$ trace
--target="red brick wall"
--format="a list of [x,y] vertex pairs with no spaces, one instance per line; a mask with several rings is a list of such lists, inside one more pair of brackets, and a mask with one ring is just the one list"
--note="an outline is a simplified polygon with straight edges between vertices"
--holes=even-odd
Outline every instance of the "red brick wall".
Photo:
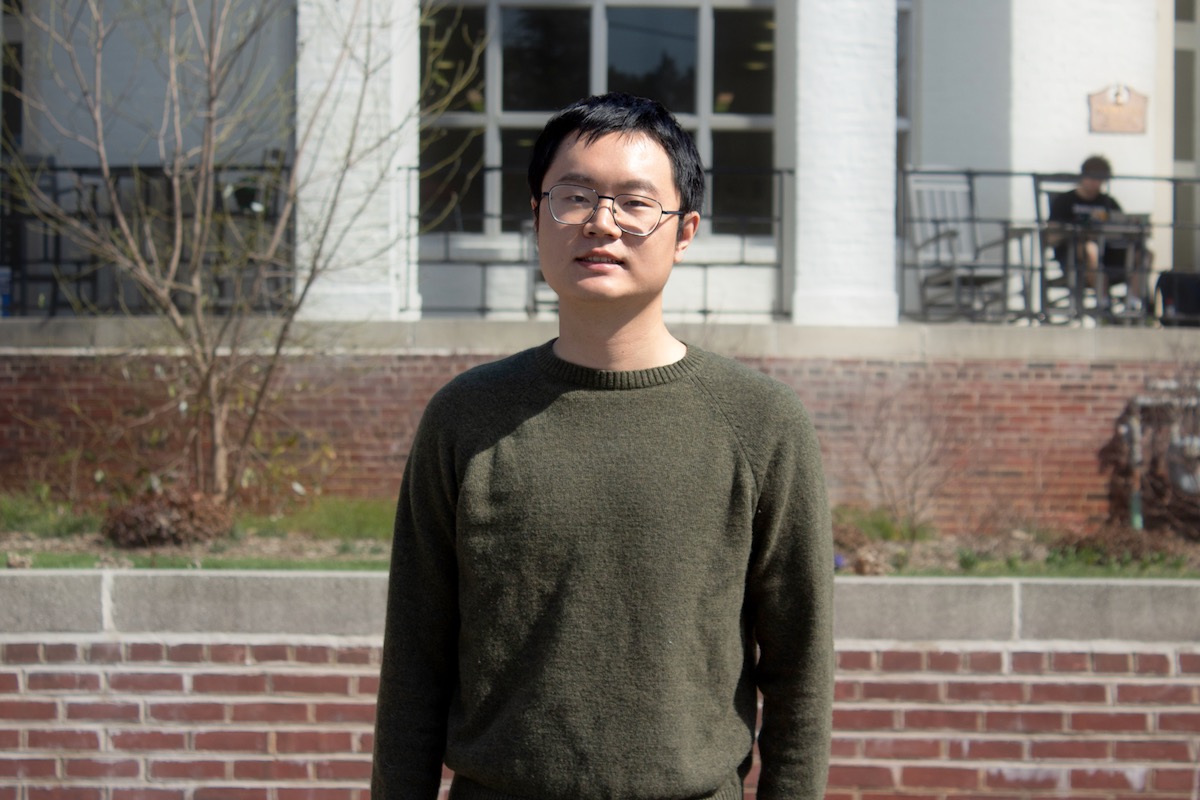
[[[379,655],[377,645],[293,642],[177,635],[167,641],[133,637],[73,641],[61,635],[51,640],[7,641],[0,650],[0,800],[210,800],[353,800],[366,797],[372,741],[371,725]],[[844,646],[840,652],[828,797],[840,800],[879,800],[902,797],[924,800],[1037,800],[1041,798],[1194,800],[1200,788],[1200,654],[1194,645],[1117,645],[1063,650],[1041,645],[976,643],[970,650],[934,644],[891,649]]]
[[[1032,362],[1009,360],[948,360],[912,361],[760,358],[746,361],[794,387],[814,416],[824,447],[830,492],[835,503],[878,504],[883,496],[864,460],[865,442],[874,428],[883,441],[906,442],[910,459],[881,465],[884,475],[913,474],[915,451],[923,441],[940,440],[943,449],[929,469],[937,495],[921,512],[948,532],[1000,526],[1079,526],[1107,515],[1107,479],[1098,469],[1097,452],[1112,434],[1114,422],[1128,400],[1144,388],[1148,379],[1173,376],[1173,366],[1163,363]],[[142,396],[135,409],[149,408],[166,398],[149,369],[111,358],[44,356],[0,356],[0,485],[19,486],[37,480],[68,494],[92,490],[97,468],[104,468],[110,486],[126,465],[169,458],[179,452],[171,442],[154,442],[144,429],[130,431],[130,398]],[[395,493],[414,429],[431,394],[453,376],[489,357],[342,355],[291,359],[279,382],[283,400],[265,432],[301,435],[289,454],[298,462],[313,461],[302,483],[322,482],[325,492],[390,497]],[[878,431],[880,398],[896,399],[890,426]],[[894,454],[905,448],[891,444],[883,449]],[[128,457],[130,449],[140,449],[140,458]]]

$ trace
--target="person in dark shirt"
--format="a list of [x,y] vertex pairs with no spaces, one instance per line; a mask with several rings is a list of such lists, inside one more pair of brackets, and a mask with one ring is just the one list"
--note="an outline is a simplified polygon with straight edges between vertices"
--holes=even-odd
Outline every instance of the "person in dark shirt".
[[[1102,190],[1112,175],[1111,165],[1103,156],[1093,155],[1083,161],[1079,183],[1073,190],[1061,193],[1052,200],[1049,218],[1051,225],[1071,226],[1071,230],[1056,237],[1055,257],[1065,269],[1071,261],[1071,247],[1075,248],[1074,256],[1076,268],[1081,266],[1087,285],[1096,290],[1100,309],[1107,309],[1111,304],[1109,289],[1114,284],[1127,283],[1127,307],[1129,311],[1140,310],[1142,294],[1141,270],[1128,268],[1134,264],[1126,243],[1114,244],[1105,241],[1100,227],[1122,209],[1117,200]],[[1141,252],[1132,254],[1133,258],[1148,258],[1148,251],[1140,247]],[[1103,265],[1105,281],[1100,281],[1100,266]]]

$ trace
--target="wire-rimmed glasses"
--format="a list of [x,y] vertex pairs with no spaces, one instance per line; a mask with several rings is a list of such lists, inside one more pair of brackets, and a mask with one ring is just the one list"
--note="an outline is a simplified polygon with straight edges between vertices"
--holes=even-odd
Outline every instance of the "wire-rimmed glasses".
[[612,200],[611,209],[615,223],[620,230],[634,236],[645,237],[653,233],[661,223],[665,216],[681,216],[686,212],[665,210],[657,200],[645,196],[630,194],[611,196],[601,195],[592,188],[571,184],[557,184],[542,194],[547,199],[551,215],[557,222],[567,225],[583,225],[590,221],[597,212],[601,200]]

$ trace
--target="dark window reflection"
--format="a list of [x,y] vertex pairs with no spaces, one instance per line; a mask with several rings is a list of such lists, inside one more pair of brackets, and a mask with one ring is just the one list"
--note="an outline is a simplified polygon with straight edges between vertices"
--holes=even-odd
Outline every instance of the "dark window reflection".
[[776,188],[773,173],[773,140],[771,132],[713,132],[712,206],[712,221],[714,233],[768,235],[772,233],[773,212],[776,199]]
[[422,52],[421,73],[422,106],[423,110],[464,110],[480,112],[484,111],[484,67],[482,55],[486,31],[486,8],[461,9],[447,6],[436,9],[422,26],[421,35]]
[[607,11],[608,29],[608,89],[657,99],[676,113],[695,113],[696,103],[697,12],[693,9],[611,8]]
[[422,133],[420,163],[420,217],[422,230],[443,231],[482,232],[484,215],[483,170],[483,131],[476,129],[458,129],[432,128]]
[[555,110],[588,94],[590,55],[590,12],[586,9],[563,10],[504,8],[502,12],[503,44],[503,107],[505,111],[524,110]]
[[501,183],[502,187],[502,229],[506,231],[520,231],[524,222],[533,218],[530,203],[531,196],[527,178],[527,167],[531,150],[538,134],[538,130],[507,129],[501,132],[502,162],[504,166]]
[[718,10],[714,13],[714,41],[715,49],[713,109],[716,113],[767,114],[773,113],[774,68],[774,24],[773,13],[769,11],[750,11]]

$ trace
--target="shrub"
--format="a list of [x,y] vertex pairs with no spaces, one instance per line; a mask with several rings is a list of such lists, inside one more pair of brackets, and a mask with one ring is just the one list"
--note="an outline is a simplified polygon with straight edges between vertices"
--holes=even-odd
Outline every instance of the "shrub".
[[191,494],[171,489],[161,492],[147,493],[111,511],[104,520],[101,530],[103,536],[117,547],[126,548],[148,547],[160,545],[186,545],[210,541],[230,535],[233,527],[233,519],[229,509],[219,498],[197,493]]

